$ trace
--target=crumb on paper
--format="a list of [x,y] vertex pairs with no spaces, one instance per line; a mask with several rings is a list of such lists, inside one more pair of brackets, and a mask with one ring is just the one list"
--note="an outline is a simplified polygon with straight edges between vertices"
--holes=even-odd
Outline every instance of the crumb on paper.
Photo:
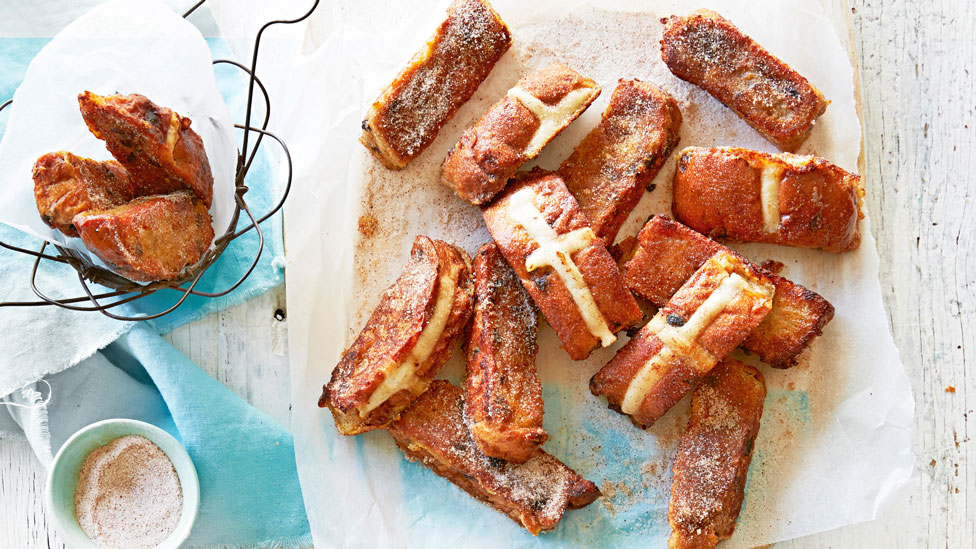
[[766,270],[774,274],[779,274],[785,266],[782,262],[770,259],[762,262],[761,267]]
[[946,393],[954,393],[956,392],[956,388],[952,385],[949,385],[944,389]]
[[647,475],[656,477],[661,475],[661,464],[654,462],[647,462],[642,468],[642,472]]
[[930,467],[932,467],[936,466],[937,462],[935,459],[932,459],[929,464]]
[[[630,487],[623,482],[612,482],[607,480],[599,487],[604,496],[601,499],[604,506],[609,512],[616,513],[613,500],[620,496],[626,499],[631,498],[634,494]],[[631,504],[628,502],[627,507]]]
[[374,235],[378,226],[378,222],[377,218],[370,214],[365,214],[360,216],[358,222],[358,231],[364,236],[368,238]]
[[616,494],[614,484],[608,481],[606,481],[599,487],[604,497],[600,498],[604,506],[609,512],[614,513],[615,511],[612,501]]

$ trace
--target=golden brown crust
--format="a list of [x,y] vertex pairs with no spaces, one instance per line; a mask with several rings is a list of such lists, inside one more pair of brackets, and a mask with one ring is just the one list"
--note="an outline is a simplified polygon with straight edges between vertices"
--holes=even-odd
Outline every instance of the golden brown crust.
[[165,193],[189,190],[209,208],[212,202],[213,177],[202,139],[191,128],[191,121],[165,107],[161,107],[140,94],[101,96],[85,90],[78,98],[82,115],[91,132],[98,138],[104,140],[109,151],[130,174],[134,183],[151,187],[154,193]]
[[[321,396],[318,406],[331,408],[339,433],[350,435],[386,427],[425,390],[439,369],[449,358],[455,342],[468,320],[473,303],[469,258],[463,250],[443,242],[418,235],[414,242],[409,261],[398,279],[383,294],[377,307],[353,344],[343,354]],[[363,415],[361,410],[396,367],[409,358],[424,330],[435,315],[441,286],[444,282],[454,285],[449,289],[450,311],[429,355],[422,358],[406,384]]]
[[35,199],[41,218],[46,224],[68,236],[77,236],[77,232],[72,223],[73,218],[80,213],[114,208],[132,200],[138,196],[138,192],[127,171],[116,161],[97,161],[77,156],[69,152],[60,151],[43,155],[36,160],[32,171]]
[[775,368],[788,368],[795,365],[799,356],[809,345],[812,340],[821,335],[824,327],[834,317],[834,308],[829,302],[817,293],[778,275],[768,274],[776,288],[772,309],[760,325],[742,343],[743,348],[756,354],[763,361]]
[[[623,275],[630,289],[637,295],[657,306],[663,306],[706,260],[720,251],[736,254],[722,245],[679,223],[658,214],[650,219],[633,242],[635,246],[623,264]],[[771,311],[742,344],[743,348],[758,355],[761,360],[776,368],[787,368],[796,364],[798,357],[815,337],[820,335],[825,325],[833,318],[834,308],[827,300],[818,294],[781,276],[764,271],[776,288]]]
[[[703,264],[695,273],[639,332],[591,379],[590,388],[594,395],[607,397],[610,407],[629,416],[637,427],[647,428],[662,416],[690,390],[722,359],[744,340],[770,311],[774,289],[772,283],[759,269],[729,253],[719,252]],[[726,294],[727,298],[703,323],[696,323],[699,308],[706,309],[706,301],[723,294],[721,288],[741,276],[742,288]],[[632,393],[632,385],[639,388]]]
[[[862,217],[860,176],[846,171],[822,158],[784,153],[775,155],[739,148],[701,148],[691,147],[682,151],[674,178],[672,210],[677,220],[704,234],[748,242],[761,242],[816,249],[837,253],[851,251],[859,246],[858,220]],[[775,172],[781,176],[777,194],[775,227],[772,231],[764,222],[763,199],[764,174]]]
[[132,280],[145,282],[172,279],[181,276],[185,269],[197,263],[209,247],[214,237],[210,214],[202,202],[184,191],[167,195],[140,198],[114,208],[102,211],[79,213],[72,221],[87,249],[124,276]]
[[758,434],[766,391],[763,378],[757,369],[734,360],[726,360],[714,368],[694,392],[689,423],[681,439],[672,468],[674,477],[669,510],[669,521],[673,530],[668,545],[669,549],[714,548],[719,541],[732,536],[745,492],[745,487],[755,439]]
[[[476,205],[485,204],[503,189],[521,165],[535,157],[539,152],[527,150],[541,124],[536,114],[512,95],[508,95],[489,109],[476,123],[466,129],[443,163],[441,177],[444,184],[454,189],[460,197]],[[518,82],[515,88],[519,88],[548,106],[554,106],[574,90],[591,90],[585,99],[544,143],[549,141],[583,112],[600,93],[600,88],[593,80],[585,78],[565,65],[555,62],[542,70],[529,74]]]
[[481,501],[504,513],[535,535],[555,527],[567,509],[583,508],[601,495],[595,485],[546,452],[540,450],[527,462],[518,464],[488,457],[478,449],[463,420],[463,394],[461,389],[444,380],[437,380],[388,430],[410,461],[419,461]]
[[455,0],[448,8],[446,17],[426,44],[380,95],[367,113],[362,125],[363,132],[360,140],[383,165],[390,169],[401,169],[418,156],[432,143],[441,128],[474,93],[512,43],[511,32],[486,0]]
[[594,231],[608,246],[612,244],[620,228],[639,201],[648,185],[652,182],[678,142],[681,117],[676,101],[668,94],[649,84],[636,80],[620,80],[613,94],[599,124],[589,133],[557,171],[580,204]]
[[[433,240],[419,235],[413,243],[408,262],[398,278],[382,295],[379,303],[353,344],[345,350],[319,400],[319,407],[328,406],[336,417],[341,432],[352,434],[361,431],[352,429],[358,421],[345,430],[339,423],[339,414],[355,415],[355,408],[365,403],[384,378],[383,373],[389,364],[399,364],[406,358],[434,311],[441,267],[438,253]],[[389,418],[382,418],[376,428],[388,423]]]
[[823,96],[808,80],[766,50],[717,13],[709,10],[699,10],[685,17],[672,16],[663,20],[665,28],[661,42],[663,61],[675,75],[702,88],[735,112],[767,139],[785,151],[795,151],[807,138],[817,118],[823,114],[829,102]]
[[[589,228],[588,221],[579,206],[558,175],[537,169],[519,175],[509,187],[481,211],[490,234],[532,298],[559,337],[563,347],[574,360],[586,358],[590,352],[601,344],[601,339],[591,332],[581,311],[565,282],[551,265],[544,265],[529,272],[525,262],[539,247],[539,243],[512,214],[512,197],[524,189],[532,190],[532,207],[559,238]],[[627,288],[617,267],[602,241],[595,237],[586,246],[568,255],[577,268],[610,333],[614,334],[633,326],[642,319],[642,312]]]
[[543,410],[542,389],[535,365],[537,346],[537,315],[535,307],[517,276],[493,242],[480,247],[473,261],[474,282],[476,302],[466,344],[467,368],[465,383],[465,412],[471,433],[480,450],[488,456],[521,463],[529,459],[546,440],[547,434],[543,427]]

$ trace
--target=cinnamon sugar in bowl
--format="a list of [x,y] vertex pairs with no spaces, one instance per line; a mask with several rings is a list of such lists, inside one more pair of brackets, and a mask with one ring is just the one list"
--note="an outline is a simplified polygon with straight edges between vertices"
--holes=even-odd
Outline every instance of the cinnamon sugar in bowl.
[[125,419],[113,419],[94,423],[80,430],[67,440],[58,452],[50,469],[46,491],[48,508],[60,533],[70,548],[142,547],[151,548],[176,548],[186,540],[195,520],[199,503],[199,483],[193,463],[180,443],[165,431],[146,423]]

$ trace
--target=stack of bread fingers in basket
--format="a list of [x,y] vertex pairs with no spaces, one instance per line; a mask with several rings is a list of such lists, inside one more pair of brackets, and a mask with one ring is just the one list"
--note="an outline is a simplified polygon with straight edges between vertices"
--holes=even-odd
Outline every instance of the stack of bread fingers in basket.
[[[535,533],[555,528],[567,508],[581,508],[601,496],[597,487],[541,448],[549,436],[543,427],[542,386],[535,367],[539,313],[551,325],[570,359],[585,360],[593,350],[613,344],[623,331],[632,337],[590,380],[590,391],[645,430],[691,392],[692,410],[673,463],[669,547],[711,547],[733,534],[767,391],[758,369],[728,357],[739,346],[774,368],[791,368],[833,317],[834,309],[822,296],[745,258],[714,239],[768,243],[842,253],[858,248],[862,192],[860,178],[818,157],[793,155],[829,103],[811,83],[715,12],[703,10],[664,19],[660,54],[671,72],[714,96],[785,153],[771,154],[739,148],[676,148],[682,116],[673,97],[648,82],[620,79],[598,124],[555,171],[520,170],[599,96],[599,84],[558,62],[525,76],[465,131],[442,163],[441,182],[480,210],[491,238],[472,258],[454,245],[417,235],[408,262],[333,371],[318,404],[331,410],[339,433],[353,435],[376,429],[388,430],[404,453]],[[440,129],[471,96],[513,42],[508,27],[485,0],[455,0],[432,38],[376,100],[365,116],[361,141],[384,166],[397,171],[422,154]],[[613,245],[623,224],[672,153],[676,158],[671,217],[653,215],[640,232]],[[434,378],[459,342],[467,358],[464,388]],[[657,311],[647,322],[640,302]]]
[[47,225],[67,236],[80,237],[86,248],[116,272],[133,281],[144,282],[178,279],[191,267],[199,262],[211,245],[214,235],[209,209],[213,200],[213,177],[202,139],[192,128],[189,119],[138,94],[102,96],[86,91],[78,95],[81,114],[92,134],[103,141],[115,160],[98,161],[63,151],[48,153],[37,159],[33,168],[34,194],[40,216]]

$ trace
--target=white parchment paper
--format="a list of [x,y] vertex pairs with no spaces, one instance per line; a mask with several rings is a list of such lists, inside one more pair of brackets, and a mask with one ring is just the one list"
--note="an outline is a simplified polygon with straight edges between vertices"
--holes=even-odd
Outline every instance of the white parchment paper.
[[230,224],[234,209],[234,181],[237,148],[232,118],[217,89],[209,49],[199,31],[169,8],[154,0],[136,2],[113,0],[99,5],[64,28],[38,54],[29,66],[23,82],[15,93],[7,128],[0,146],[0,221],[45,240],[84,252],[85,247],[79,238],[70,238],[46,226],[41,220],[34,200],[31,170],[36,158],[48,152],[67,150],[81,156],[102,160],[111,158],[103,142],[90,133],[79,111],[77,95],[85,89],[102,95],[138,93],[191,119],[193,129],[202,137],[214,178],[214,196],[211,211],[216,234],[222,234]]
[[[605,496],[583,510],[569,511],[555,531],[536,537],[417,464],[407,462],[384,431],[349,438],[337,435],[330,414],[315,403],[342,350],[354,339],[383,291],[401,269],[414,236],[419,233],[455,242],[471,252],[488,237],[478,212],[438,183],[439,165],[462,131],[524,74],[558,58],[602,84],[604,91],[598,102],[546,149],[536,163],[554,169],[597,122],[619,78],[641,78],[675,95],[684,117],[680,147],[734,145],[770,151],[776,150],[707,93],[672,76],[660,60],[661,17],[707,6],[716,9],[810,79],[833,101],[801,152],[818,154],[855,171],[861,147],[852,71],[847,55],[817,0],[692,2],[663,1],[603,3],[499,0],[492,3],[514,30],[515,45],[422,157],[400,172],[386,171],[357,141],[362,113],[441,20],[446,1],[411,3],[325,3],[306,28],[304,54],[280,70],[281,94],[293,108],[280,124],[295,156],[295,188],[286,208],[287,287],[296,451],[307,509],[317,545],[325,547],[423,546],[663,546],[670,532],[666,519],[673,452],[687,419],[687,399],[649,430],[641,432],[587,391],[588,378],[612,357],[623,341],[578,363],[568,359],[548,325],[540,329],[538,368],[543,381],[548,450],[600,486]],[[861,223],[862,244],[857,252],[840,255],[772,246],[735,246],[753,260],[777,259],[787,266],[782,274],[824,295],[836,306],[836,316],[794,369],[781,371],[762,366],[769,393],[733,547],[770,543],[874,518],[896,498],[913,473],[909,434],[914,400],[887,325],[878,278],[878,257],[868,218]],[[650,213],[670,211],[672,163],[667,164],[620,234],[633,235]],[[464,367],[457,353],[441,375],[459,384]],[[361,215],[374,216],[379,226],[369,237],[356,230]],[[878,192],[874,181],[864,181],[868,193]]]

